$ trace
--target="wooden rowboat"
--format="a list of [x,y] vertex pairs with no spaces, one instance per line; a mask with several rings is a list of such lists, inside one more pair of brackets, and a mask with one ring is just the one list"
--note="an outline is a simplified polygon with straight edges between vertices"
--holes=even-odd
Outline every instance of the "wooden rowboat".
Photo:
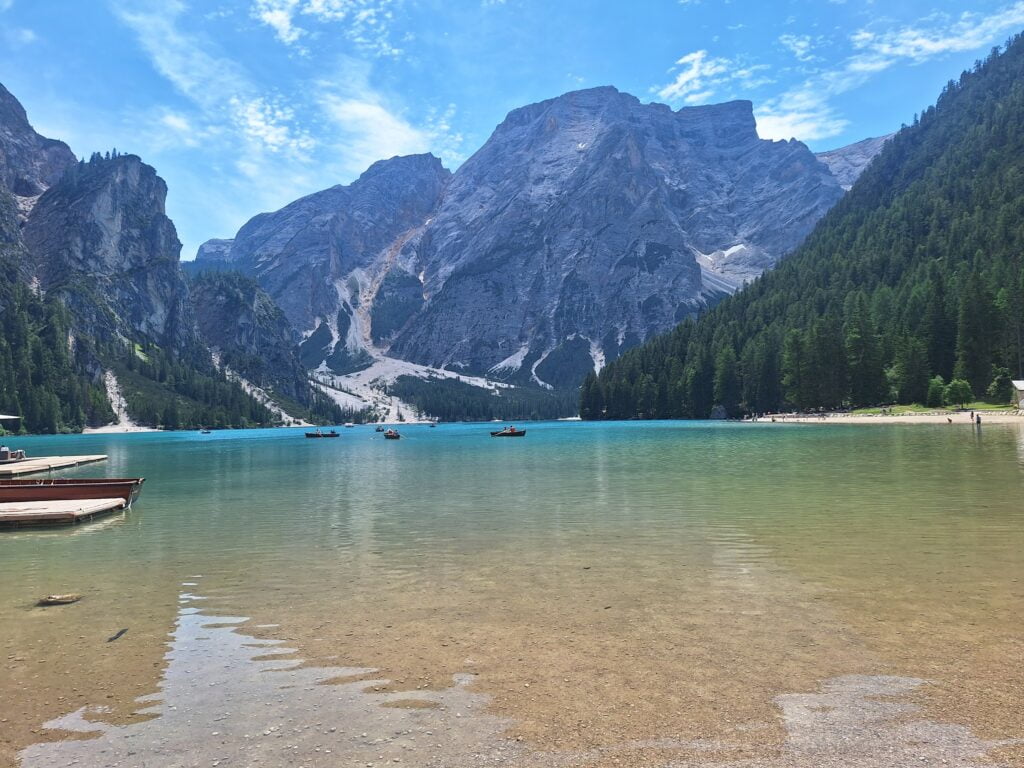
[[523,437],[526,433],[526,429],[518,430],[513,427],[508,427],[499,431],[493,431],[489,433],[493,437]]
[[390,440],[397,440],[401,438],[401,436],[398,431],[393,429],[390,429],[384,432],[384,438]]
[[321,432],[319,429],[315,432],[306,432],[305,435],[306,438],[336,438],[341,435],[337,431],[332,429],[330,432]]
[[94,499],[123,499],[126,507],[130,507],[141,491],[145,478],[45,478],[41,479],[0,479],[0,502],[59,501]]

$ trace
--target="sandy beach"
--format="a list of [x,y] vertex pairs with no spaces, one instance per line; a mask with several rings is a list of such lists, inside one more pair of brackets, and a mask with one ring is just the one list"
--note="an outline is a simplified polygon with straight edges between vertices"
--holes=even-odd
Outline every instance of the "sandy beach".
[[[757,423],[773,422],[778,423],[833,424],[877,424],[881,425],[898,424],[915,424],[920,425],[933,424],[968,425],[974,423],[969,411],[899,412],[892,414],[855,414],[839,412],[828,413],[823,416],[799,414],[768,414],[760,418]],[[1001,424],[1017,424],[1024,425],[1024,412],[1008,411],[976,411],[980,414],[982,425]]]

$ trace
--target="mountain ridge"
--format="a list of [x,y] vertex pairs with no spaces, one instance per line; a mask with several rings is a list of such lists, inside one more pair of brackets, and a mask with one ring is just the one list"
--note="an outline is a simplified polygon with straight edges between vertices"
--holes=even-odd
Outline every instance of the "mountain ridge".
[[[273,296],[306,340],[304,357],[310,366],[344,374],[385,354],[422,364],[542,386],[577,381],[585,372],[731,292],[796,245],[813,223],[843,194],[837,179],[801,142],[770,142],[758,138],[752,104],[743,100],[676,110],[662,104],[648,104],[609,85],[573,92],[512,110],[480,149],[419,202],[419,220],[402,229],[378,228],[343,213],[348,189],[379,173],[386,179],[402,157],[377,162],[349,187],[335,186],[304,197],[275,212],[256,215],[232,238],[201,245],[196,263],[239,266]],[[332,240],[329,220],[344,215],[352,227],[364,224],[362,252],[357,238]],[[305,253],[294,245],[297,232],[318,224],[319,239]],[[729,172],[710,173],[710,156],[734,155]],[[618,264],[619,281],[631,283],[616,296],[607,286]],[[738,197],[747,201],[748,220],[729,212]],[[326,255],[347,251],[345,264]],[[559,232],[568,232],[583,245],[581,250]],[[590,161],[595,140],[604,154]],[[618,222],[628,210],[634,223]],[[610,162],[619,176],[602,167]]]

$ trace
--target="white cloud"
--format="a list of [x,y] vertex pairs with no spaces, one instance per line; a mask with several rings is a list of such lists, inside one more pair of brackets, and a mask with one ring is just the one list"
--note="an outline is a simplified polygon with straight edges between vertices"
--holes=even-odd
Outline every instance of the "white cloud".
[[277,38],[286,45],[294,45],[309,32],[298,24],[302,18],[308,18],[314,22],[339,24],[342,35],[360,51],[377,56],[399,56],[403,51],[390,42],[394,0],[254,0],[250,11],[254,18],[273,29]]
[[315,141],[304,131],[293,127],[295,120],[294,110],[276,101],[263,97],[245,99],[236,97],[228,100],[237,125],[241,126],[247,136],[256,140],[265,148],[272,152],[290,151],[299,153],[313,148]]
[[705,103],[713,97],[719,87],[729,84],[737,84],[744,88],[753,88],[770,82],[757,73],[767,69],[766,65],[743,66],[736,61],[727,58],[710,56],[706,50],[700,50],[688,54],[677,60],[670,72],[676,72],[674,81],[656,90],[658,96],[670,103],[684,103],[690,105]]
[[817,58],[812,52],[814,48],[814,43],[809,35],[803,35],[783,34],[778,39],[779,43],[792,52],[798,61],[804,62],[808,62]]
[[347,175],[356,175],[378,160],[404,154],[414,154],[432,151],[450,165],[460,163],[464,158],[462,151],[463,136],[451,127],[456,108],[452,103],[442,110],[431,110],[419,124],[411,121],[369,84],[369,69],[365,63],[346,59],[342,61],[339,73],[329,81],[322,81],[317,84],[319,106],[328,119],[335,134],[339,157],[343,157],[341,170]]
[[457,112],[456,104],[448,104],[443,111],[434,109],[429,112],[424,123],[424,130],[430,141],[431,150],[441,158],[449,167],[460,164],[466,157],[463,147],[464,135],[453,128],[452,123]]
[[731,64],[728,59],[711,57],[705,49],[686,54],[675,62],[679,69],[673,82],[666,85],[658,91],[658,96],[670,102],[688,101],[695,95],[708,95],[713,92],[705,87],[710,82],[714,82],[722,75],[729,72]]
[[305,31],[293,25],[293,18],[298,6],[298,0],[256,0],[252,10],[253,16],[258,20],[274,29],[276,35],[280,41],[286,44],[296,43]]
[[3,39],[13,48],[21,48],[31,44],[38,40],[38,36],[32,29],[13,27],[5,27],[2,32]]
[[917,26],[910,26],[878,32],[868,29],[858,30],[852,37],[853,47],[862,52],[856,57],[868,62],[873,62],[877,68],[887,66],[901,59],[909,59],[917,63],[944,53],[969,51],[985,45],[1006,31],[1024,26],[1024,2],[1018,1],[998,12],[986,15],[964,12],[956,20],[944,19],[942,24],[928,28]]
[[835,136],[843,132],[849,126],[849,121],[836,115],[830,110],[817,107],[808,110],[778,109],[771,107],[765,107],[757,110],[755,114],[759,137],[769,139],[787,139],[796,137],[803,141],[810,141]]
[[766,138],[782,139],[796,137],[806,141],[825,138],[841,133],[850,122],[838,114],[831,102],[832,98],[862,86],[873,77],[899,63],[916,64],[945,53],[975,50],[996,41],[1000,35],[1024,25],[1024,0],[1018,0],[1000,11],[985,16],[967,12],[955,17],[933,15],[915,25],[885,29],[875,25],[855,31],[849,39],[854,52],[833,69],[820,72],[765,103],[756,110],[759,134]]
[[427,136],[401,117],[392,113],[380,103],[356,98],[346,98],[335,95],[324,95],[321,106],[347,140],[345,145],[349,148],[347,162],[351,173],[364,169],[377,160],[397,155],[420,153],[428,150]]
[[290,152],[296,159],[303,159],[305,151],[312,147],[312,138],[296,123],[294,112],[277,98],[263,93],[236,63],[211,51],[204,40],[185,34],[178,25],[179,17],[187,10],[182,0],[145,0],[144,2],[120,3],[115,11],[123,22],[134,31],[157,71],[198,107],[202,121],[211,124],[224,124],[245,140],[247,151]]

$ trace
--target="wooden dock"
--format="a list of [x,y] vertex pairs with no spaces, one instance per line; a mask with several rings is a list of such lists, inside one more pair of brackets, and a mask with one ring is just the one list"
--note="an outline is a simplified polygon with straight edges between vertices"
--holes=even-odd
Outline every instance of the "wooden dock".
[[124,498],[53,501],[36,501],[0,503],[0,527],[17,527],[39,525],[67,525],[79,523],[107,513],[123,510],[126,506]]
[[9,478],[23,475],[41,473],[91,463],[107,460],[107,455],[80,455],[78,456],[59,456],[33,457],[14,462],[0,464],[0,478]]

